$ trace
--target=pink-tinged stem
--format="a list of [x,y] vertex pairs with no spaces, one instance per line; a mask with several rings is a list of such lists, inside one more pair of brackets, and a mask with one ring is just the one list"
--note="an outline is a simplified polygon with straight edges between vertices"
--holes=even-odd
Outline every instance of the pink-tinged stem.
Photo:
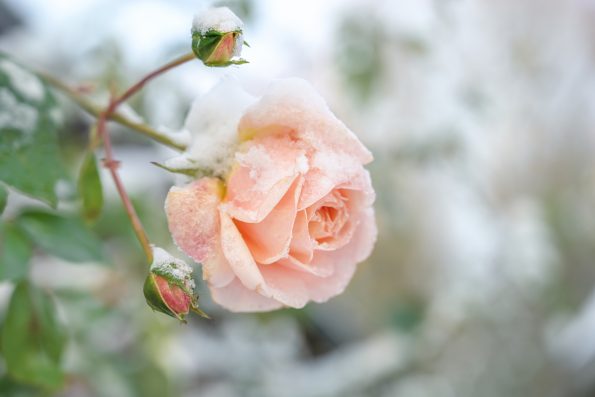
[[195,58],[194,54],[191,53],[180,57],[168,63],[143,77],[140,81],[130,87],[121,96],[114,98],[112,97],[108,106],[99,116],[97,122],[97,132],[103,141],[105,153],[105,158],[103,162],[104,167],[108,169],[113,179],[127,214],[130,220],[136,236],[142,247],[148,263],[152,263],[153,259],[152,249],[147,235],[127,193],[118,173],[119,162],[114,159],[110,136],[107,129],[107,120],[116,112],[117,107],[143,88],[146,83],[163,73]]

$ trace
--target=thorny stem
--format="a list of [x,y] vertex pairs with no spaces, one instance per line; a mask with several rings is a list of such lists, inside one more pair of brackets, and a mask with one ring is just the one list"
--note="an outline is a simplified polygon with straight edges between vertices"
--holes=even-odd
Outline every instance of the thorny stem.
[[170,62],[150,73],[128,89],[121,95],[117,97],[111,97],[108,107],[103,111],[100,112],[97,122],[97,134],[103,139],[105,154],[104,165],[109,171],[113,179],[137,238],[140,242],[149,264],[153,262],[153,253],[147,235],[127,193],[117,171],[119,164],[114,158],[111,144],[111,140],[107,128],[107,120],[111,118],[116,113],[117,107],[143,88],[146,83],[169,70],[193,59],[195,54],[189,53]]
[[101,113],[97,121],[97,132],[103,139],[105,154],[105,158],[103,162],[104,167],[108,169],[113,179],[127,214],[130,220],[136,236],[142,247],[149,264],[153,262],[153,255],[149,240],[140,220],[128,195],[117,171],[120,162],[114,160],[110,137],[106,125],[108,114],[107,110]]

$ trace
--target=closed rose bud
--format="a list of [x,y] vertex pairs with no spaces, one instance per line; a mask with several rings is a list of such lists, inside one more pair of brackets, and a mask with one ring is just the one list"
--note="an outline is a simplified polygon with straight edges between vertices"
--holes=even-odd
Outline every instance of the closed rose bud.
[[227,66],[233,64],[242,64],[248,62],[242,59],[236,58],[240,55],[243,43],[242,29],[243,25],[242,21],[232,12],[226,7],[218,7],[209,9],[195,16],[192,31],[192,49],[195,55],[207,66]]
[[154,258],[151,267],[150,272],[145,281],[143,291],[148,305],[153,309],[179,319],[181,321],[185,321],[185,317],[191,310],[199,314],[204,317],[208,317],[205,313],[200,310],[197,303],[198,298],[194,292],[195,286],[192,277],[192,268],[183,261],[172,256],[164,250],[158,247],[153,247],[153,254]]

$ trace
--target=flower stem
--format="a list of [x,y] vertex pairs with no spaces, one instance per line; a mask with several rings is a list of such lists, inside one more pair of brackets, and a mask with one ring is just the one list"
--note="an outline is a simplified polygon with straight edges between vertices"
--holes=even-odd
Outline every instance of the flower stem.
[[[154,129],[150,126],[146,124],[133,121],[129,119],[120,113],[113,112],[109,115],[109,119],[140,133],[160,143],[177,150],[183,151],[186,147],[174,141],[165,134]],[[43,73],[38,73],[47,83],[64,93],[84,110],[91,115],[99,118],[102,111],[101,107],[86,98],[65,83],[50,75]]]
[[128,89],[121,95],[115,99],[112,103],[113,111],[122,103],[126,101],[137,92],[141,90],[144,86],[148,82],[158,76],[172,69],[189,61],[196,59],[195,54],[191,52],[173,60],[152,72],[148,74]]
[[143,88],[146,83],[169,70],[184,63],[194,59],[194,54],[190,53],[174,60],[148,74],[118,97],[110,97],[110,102],[106,109],[99,112],[97,123],[97,135],[103,139],[105,154],[104,165],[109,171],[115,184],[127,214],[130,220],[136,236],[142,247],[148,263],[151,264],[153,260],[153,252],[147,235],[127,193],[117,171],[120,163],[114,159],[110,136],[107,129],[107,120],[116,115],[117,107]]

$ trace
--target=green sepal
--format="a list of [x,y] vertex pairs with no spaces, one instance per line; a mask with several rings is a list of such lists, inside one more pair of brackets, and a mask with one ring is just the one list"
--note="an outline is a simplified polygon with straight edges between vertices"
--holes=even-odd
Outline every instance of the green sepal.
[[216,63],[211,63],[208,65],[206,66],[215,67],[224,67],[232,65],[240,65],[249,63],[250,62],[242,58],[240,58],[240,59],[228,61],[229,62],[220,63],[214,64]]
[[203,62],[206,66],[213,67],[224,67],[232,65],[239,65],[247,63],[249,62],[243,59],[234,60],[230,60],[223,62],[212,62],[208,60],[219,44],[223,36],[230,33],[233,33],[234,43],[237,39],[238,35],[242,34],[241,30],[230,32],[220,32],[212,30],[205,33],[201,33],[197,31],[192,31],[192,50],[196,57]]
[[191,306],[191,311],[199,315],[204,318],[209,319],[211,319],[211,317],[206,313],[199,308],[198,305],[193,303]]
[[174,168],[161,164],[157,162],[152,162],[150,163],[160,168],[172,173],[186,175],[192,177],[196,177],[202,172],[204,172],[204,170],[197,169],[193,168]]

